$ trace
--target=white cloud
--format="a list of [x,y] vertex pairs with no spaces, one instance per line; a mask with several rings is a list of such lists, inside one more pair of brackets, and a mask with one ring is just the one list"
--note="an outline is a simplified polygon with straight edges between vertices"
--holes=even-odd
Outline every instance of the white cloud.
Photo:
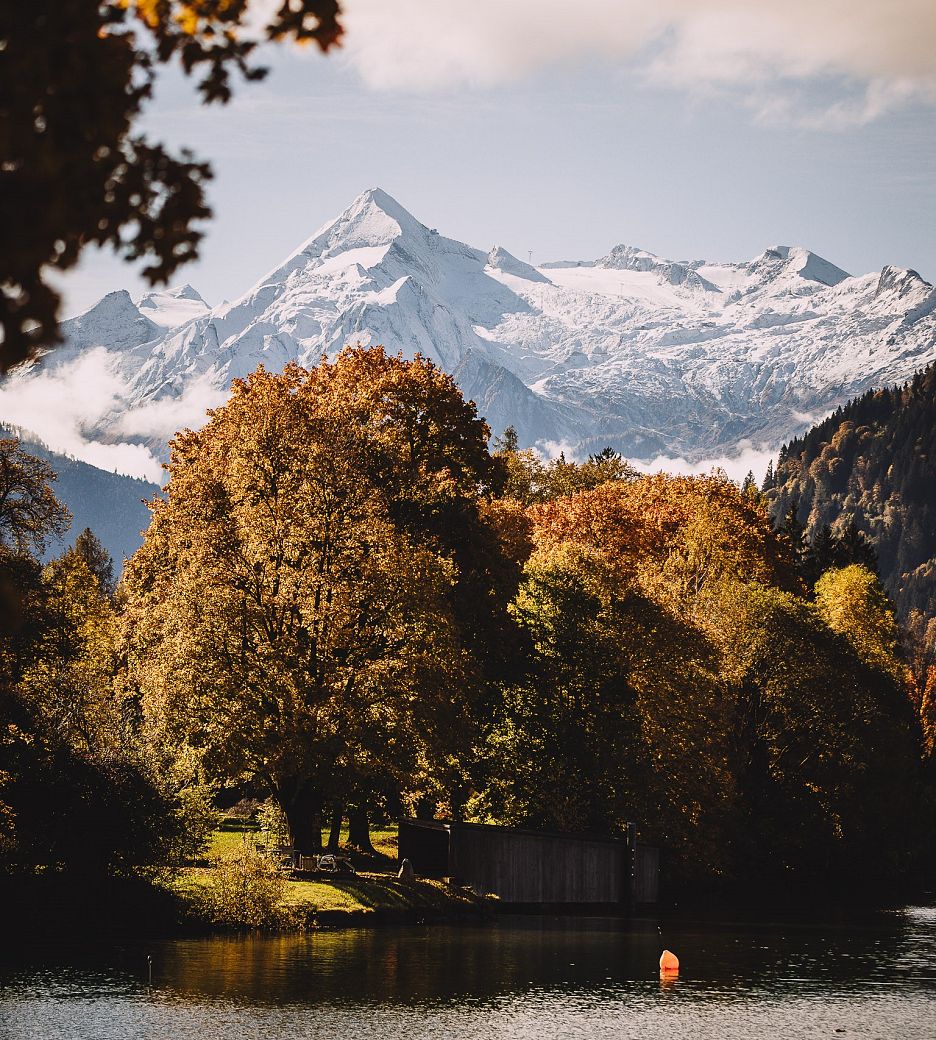
[[541,457],[547,461],[558,459],[561,454],[568,461],[580,461],[580,454],[572,443],[566,440],[547,440],[538,441],[534,448]]
[[52,450],[70,455],[106,470],[112,470],[158,482],[162,479],[160,463],[148,448],[138,444],[105,442],[97,438],[95,430],[101,420],[122,408],[124,385],[108,352],[102,348],[94,348],[57,370],[17,373],[0,385],[0,418],[35,434]]
[[776,458],[777,450],[769,450],[764,446],[755,446],[746,441],[740,441],[737,453],[691,462],[681,457],[673,458],[661,455],[649,461],[628,459],[640,471],[648,473],[663,472],[692,475],[702,475],[710,473],[714,470],[722,470],[734,481],[741,483],[749,471],[753,473],[758,485],[762,482],[768,463]]
[[[704,475],[716,470],[723,470],[729,478],[739,483],[743,481],[748,472],[752,472],[759,486],[762,482],[769,462],[776,458],[778,449],[771,449],[766,445],[754,445],[751,441],[744,439],[739,441],[733,453],[692,462],[682,457],[671,457],[660,454],[651,460],[631,458],[626,460],[642,473],[656,473],[661,471],[672,474]],[[569,461],[583,461],[586,453],[577,450],[573,444],[567,441],[544,440],[536,443],[535,449],[546,462],[555,459],[561,454]]]
[[[936,102],[936,4],[931,0],[780,0],[705,0],[579,0],[574,5],[565,0],[434,0],[345,0],[346,58],[370,86],[380,89],[431,90],[466,86],[484,87],[513,82],[557,66],[601,59],[628,66],[656,84],[690,91],[715,90],[732,92],[762,120],[792,122],[824,128],[864,123],[913,97]],[[824,106],[802,108],[796,85],[815,83],[838,84],[841,95]]]
[[126,411],[118,418],[113,427],[114,431],[128,436],[156,437],[166,441],[182,428],[198,428],[204,423],[207,409],[221,406],[227,398],[228,394],[214,385],[207,376],[202,376],[189,383],[178,398],[165,398],[144,403]]
[[117,369],[116,358],[102,347],[88,350],[73,360],[52,370],[34,370],[16,373],[0,384],[0,419],[35,435],[53,451],[67,454],[101,468],[161,483],[165,476],[159,457],[145,444],[136,442],[136,438],[165,441],[182,427],[199,427],[205,420],[205,409],[222,404],[227,395],[202,378],[192,382],[179,398],[166,398],[132,407],[128,404],[129,389]]

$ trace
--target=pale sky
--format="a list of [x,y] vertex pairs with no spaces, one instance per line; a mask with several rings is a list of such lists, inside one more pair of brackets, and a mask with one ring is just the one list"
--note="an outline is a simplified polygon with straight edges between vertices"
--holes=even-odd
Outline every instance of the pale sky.
[[[177,73],[167,73],[144,122],[151,136],[210,160],[217,175],[209,193],[215,213],[200,259],[172,279],[193,284],[211,305],[240,294],[364,189],[379,184],[426,225],[482,249],[499,243],[524,260],[595,259],[623,241],[674,259],[746,260],[774,244],[803,244],[854,274],[893,264],[915,268],[930,282],[936,278],[936,4],[929,0],[790,0],[781,3],[734,0],[577,0],[347,0],[348,41],[339,56],[321,57],[313,49],[272,48],[264,56],[273,71],[264,83],[239,85],[234,103],[205,109]],[[114,288],[146,291],[133,270],[109,256],[91,255],[65,281],[67,314],[77,313]]]

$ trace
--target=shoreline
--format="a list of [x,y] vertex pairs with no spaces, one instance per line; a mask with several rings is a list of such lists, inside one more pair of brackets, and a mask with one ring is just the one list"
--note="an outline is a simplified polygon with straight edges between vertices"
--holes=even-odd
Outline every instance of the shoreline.
[[[719,923],[816,920],[845,923],[871,919],[908,905],[927,905],[933,902],[933,892],[904,890],[874,904],[838,893],[800,893],[801,898],[713,900],[687,898],[629,911],[622,907],[518,907],[436,883],[366,877],[365,905],[339,907],[299,903],[285,904],[283,913],[259,925],[208,919],[195,900],[184,898],[153,878],[135,877],[86,878],[57,874],[0,877],[0,894],[10,935],[19,935],[25,941],[117,941],[243,935],[286,935],[350,929],[487,923],[503,917],[602,918],[632,921],[689,919]],[[410,899],[401,903],[401,889]]]
[[497,913],[497,900],[424,880],[401,881],[395,877],[353,876],[332,881],[291,883],[333,891],[335,899],[316,902],[294,896],[283,900],[271,917],[260,923],[212,919],[193,886],[179,886],[177,878],[137,876],[85,877],[63,873],[0,876],[0,902],[3,906],[9,933],[41,939],[55,937],[86,937],[90,939],[163,938],[236,933],[293,934],[329,929],[437,924],[488,920]]

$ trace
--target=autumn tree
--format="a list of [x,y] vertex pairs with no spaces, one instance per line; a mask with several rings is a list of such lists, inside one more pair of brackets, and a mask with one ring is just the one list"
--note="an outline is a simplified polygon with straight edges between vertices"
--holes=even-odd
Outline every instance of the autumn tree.
[[533,448],[521,449],[516,431],[513,427],[507,427],[501,436],[495,439],[494,446],[495,456],[500,462],[504,470],[503,495],[526,506],[543,498],[545,479],[545,465]]
[[827,526],[835,542],[811,580],[816,581],[824,569],[858,563],[878,573],[903,622],[917,609],[930,619],[936,614],[936,368],[933,364],[899,385],[872,389],[840,408],[802,436],[791,441],[781,452],[767,497],[772,517],[780,524],[794,500],[812,541]]
[[10,668],[16,670],[12,662],[22,660],[21,654],[32,641],[32,630],[40,613],[39,568],[32,554],[43,552],[50,539],[63,536],[70,518],[64,506],[56,499],[51,486],[57,476],[47,463],[23,450],[16,439],[2,439],[0,443],[0,686],[10,679]]
[[753,471],[749,470],[746,475],[741,485],[741,492],[742,496],[752,501],[757,502],[761,502],[761,493],[758,487]]
[[718,840],[732,785],[724,767],[727,724],[713,669],[715,656],[702,637],[644,596],[636,586],[622,586],[617,573],[599,551],[570,544],[536,551],[524,570],[524,580],[512,610],[532,641],[533,653],[529,674],[507,689],[499,722],[491,736],[487,785],[472,807],[477,814],[511,823],[620,835],[628,821],[638,820],[644,837],[663,842],[682,863],[694,862],[696,874],[721,867]]
[[50,538],[61,537],[66,531],[70,518],[68,512],[55,497],[51,486],[57,477],[49,464],[24,450],[16,439],[2,439],[0,443],[0,548],[19,554],[31,552],[42,554]]
[[721,673],[736,710],[731,766],[736,776],[739,803],[735,845],[738,871],[772,881],[803,879],[826,885],[833,874],[843,883],[854,878],[892,875],[904,868],[913,843],[910,828],[919,792],[918,762],[919,734],[909,703],[895,677],[868,666],[846,638],[837,635],[802,598],[756,583],[725,581],[708,597],[709,632],[723,654]]
[[898,658],[899,644],[899,632],[893,607],[876,576],[866,568],[856,563],[846,567],[827,571],[815,586],[815,603],[817,611],[831,629],[847,638],[860,658],[868,664],[899,677],[903,670]]
[[606,594],[609,583],[599,555],[570,546],[534,554],[525,567],[523,584],[511,609],[532,642],[534,656],[529,674],[507,689],[499,723],[490,737],[487,794],[475,807],[490,817],[516,825],[611,834],[623,824],[618,796],[633,790],[639,752],[633,706],[634,692],[627,683],[615,611]]
[[5,229],[0,254],[0,373],[55,340],[59,296],[48,275],[73,268],[86,245],[108,246],[129,260],[148,260],[141,273],[152,283],[164,281],[181,265],[195,258],[202,234],[198,223],[211,215],[204,196],[211,169],[184,150],[175,156],[137,131],[136,124],[153,91],[157,66],[176,59],[185,73],[198,75],[198,88],[204,103],[225,102],[232,96],[232,73],[254,81],[266,71],[252,63],[253,52],[262,40],[313,41],[325,52],[338,43],[342,32],[338,0],[286,0],[270,10],[253,0],[30,0],[26,3],[5,3],[0,10],[0,221]]
[[339,422],[353,421],[369,443],[367,467],[372,479],[383,489],[394,526],[431,551],[440,553],[453,568],[454,579],[445,596],[462,644],[473,664],[460,692],[472,732],[450,751],[451,773],[444,785],[430,784],[420,795],[427,808],[440,803],[456,814],[470,784],[474,749],[482,744],[499,697],[497,684],[516,672],[522,661],[517,629],[506,608],[517,589],[524,523],[514,506],[501,501],[505,477],[502,461],[488,449],[489,429],[448,374],[419,356],[411,362],[389,356],[380,348],[353,347],[343,350],[333,363],[324,362],[309,373],[309,406]]
[[61,536],[68,517],[50,489],[54,475],[47,465],[8,441],[2,445],[3,507],[0,511],[0,589],[5,597],[0,614],[0,855],[7,867],[32,872],[37,865],[98,873],[153,861],[165,838],[170,809],[153,777],[134,750],[124,745],[119,707],[113,691],[115,620],[110,602],[81,554],[73,548],[43,569],[32,552],[42,550],[50,536]]
[[923,729],[924,751],[927,757],[931,757],[936,749],[936,619],[927,617],[920,611],[915,610],[910,612],[902,633],[912,699],[921,719]]
[[[789,536],[774,531],[759,494],[740,489],[722,476],[672,477],[660,475],[610,483],[529,507],[531,527],[515,545],[533,544],[513,611],[532,646],[528,673],[505,689],[502,713],[491,735],[489,775],[471,806],[482,818],[611,831],[636,818],[643,834],[667,847],[670,878],[699,882],[756,876],[774,884],[795,880],[824,883],[823,872],[837,870],[849,878],[892,875],[906,868],[913,845],[909,829],[920,788],[917,767],[920,730],[895,669],[893,618],[876,598],[873,574],[849,583],[832,572],[819,584],[815,608],[805,600]],[[892,811],[903,790],[905,811]]]
[[542,499],[549,500],[568,496],[577,492],[591,490],[609,482],[630,482],[637,479],[638,473],[622,456],[609,447],[592,454],[583,462],[568,460],[563,453],[545,465]]
[[130,758],[119,756],[100,757],[83,754],[46,723],[39,708],[8,689],[0,689],[0,825],[0,860],[7,870],[21,870],[34,877],[37,866],[80,874],[79,887],[90,874],[98,880],[112,872],[130,873],[140,866],[160,861],[171,824],[171,809],[151,775]]
[[792,589],[799,588],[786,542],[777,537],[761,505],[743,496],[735,485],[720,476],[674,477],[658,474],[627,482],[611,483],[530,509],[536,544],[543,547],[569,541],[601,550],[613,564],[622,578],[635,578],[650,595],[661,596],[681,611],[700,598],[706,586],[728,574]]
[[151,528],[127,572],[129,669],[151,726],[164,728],[165,739],[199,748],[215,776],[253,776],[268,786],[286,811],[298,847],[318,848],[325,802],[346,799],[364,779],[389,775],[403,785],[431,771],[441,749],[452,750],[464,715],[463,692],[471,689],[477,618],[469,603],[490,577],[475,546],[498,542],[479,514],[478,491],[491,467],[484,426],[447,378],[426,362],[389,358],[380,350],[354,349],[308,372],[292,365],[277,377],[261,370],[234,386],[230,400],[199,433],[183,432],[172,442],[168,500],[154,502]]
[[618,453],[609,447],[591,455],[583,462],[567,460],[564,453],[549,461],[543,460],[532,448],[520,449],[516,430],[509,426],[495,442],[495,456],[507,471],[501,495],[516,500],[525,506],[554,500],[581,491],[590,490],[610,481],[628,482],[637,478],[637,471]]
[[20,677],[17,687],[21,695],[44,720],[44,725],[77,753],[102,759],[113,756],[120,751],[122,722],[119,703],[115,691],[117,621],[109,598],[79,551],[73,548],[43,568],[40,593],[43,601],[43,624],[32,649],[33,660]]

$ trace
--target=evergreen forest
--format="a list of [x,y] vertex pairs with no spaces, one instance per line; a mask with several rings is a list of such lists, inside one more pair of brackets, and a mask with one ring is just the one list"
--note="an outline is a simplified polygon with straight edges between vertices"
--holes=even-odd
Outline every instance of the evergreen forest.
[[904,649],[914,674],[917,698],[922,700],[927,684],[936,680],[936,366],[929,366],[904,385],[870,391],[842,407],[803,436],[782,447],[776,467],[771,466],[762,486],[773,522],[786,532],[808,586],[827,568],[842,561],[859,560],[876,572],[895,606],[904,630]]

